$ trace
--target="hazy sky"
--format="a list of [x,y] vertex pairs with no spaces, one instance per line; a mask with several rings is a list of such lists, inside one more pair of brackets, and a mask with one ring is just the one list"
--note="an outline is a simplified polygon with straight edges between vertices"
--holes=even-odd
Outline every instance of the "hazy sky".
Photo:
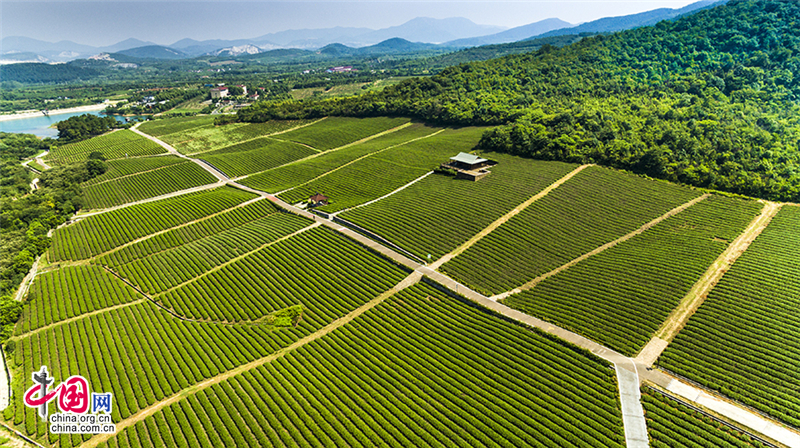
[[249,38],[287,29],[322,28],[337,26],[380,28],[397,25],[416,17],[465,17],[480,24],[514,27],[554,16],[574,24],[604,17],[630,14],[664,7],[679,8],[689,4],[694,0],[614,1],[588,0],[560,1],[390,1],[375,0],[361,1],[167,1],[70,1],[0,0],[0,36],[24,36],[52,42],[64,40],[95,46],[110,45],[131,37],[166,45],[185,37],[199,40]]

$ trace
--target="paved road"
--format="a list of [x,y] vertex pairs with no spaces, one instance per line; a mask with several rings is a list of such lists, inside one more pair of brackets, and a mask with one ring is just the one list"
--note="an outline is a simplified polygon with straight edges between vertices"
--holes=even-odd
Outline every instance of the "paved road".
[[796,448],[800,447],[800,434],[775,423],[730,401],[721,398],[671,376],[661,370],[642,370],[642,378],[659,386],[673,394],[723,416],[743,426],[772,439],[789,447]]

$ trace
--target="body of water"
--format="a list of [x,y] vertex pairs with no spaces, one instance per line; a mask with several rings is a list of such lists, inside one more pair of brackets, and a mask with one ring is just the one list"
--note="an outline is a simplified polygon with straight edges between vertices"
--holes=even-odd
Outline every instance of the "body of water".
[[[47,137],[56,138],[59,132],[52,125],[60,121],[62,121],[74,116],[89,114],[99,116],[103,115],[101,111],[91,111],[89,112],[78,112],[58,114],[54,114],[50,116],[41,115],[28,118],[22,118],[4,121],[0,121],[0,132],[33,134],[42,137]],[[142,117],[125,117],[113,115],[112,116],[122,123],[127,118],[133,119]]]

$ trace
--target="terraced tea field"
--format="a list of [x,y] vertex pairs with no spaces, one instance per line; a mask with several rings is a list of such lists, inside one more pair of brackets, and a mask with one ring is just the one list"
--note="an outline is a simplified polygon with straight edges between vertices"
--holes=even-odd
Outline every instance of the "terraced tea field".
[[166,150],[159,145],[129,130],[119,130],[87,140],[58,147],[49,153],[45,161],[52,165],[58,165],[86,160],[92,152],[100,152],[109,160],[160,154],[166,153]]
[[230,177],[237,177],[263,171],[283,165],[318,153],[319,152],[306,146],[295,143],[276,140],[266,137],[251,140],[206,153],[199,154],[198,157],[212,164]]
[[442,266],[442,270],[453,277],[488,293],[498,294],[523,285],[533,279],[634,230],[674,208],[699,196],[698,192],[664,182],[648,180],[600,167],[589,167],[540,200],[534,203],[463,253]]
[[136,291],[126,286],[124,282],[114,276],[99,266],[92,265],[88,266],[82,265],[68,267],[40,274],[33,285],[28,299],[31,304],[24,308],[21,323],[16,329],[17,335],[29,332],[45,326],[97,310],[134,301],[144,299]]
[[74,260],[81,260],[96,256],[119,246],[150,234],[199,219],[214,213],[218,213],[255,198],[256,195],[232,187],[223,187],[216,189],[188,194],[165,200],[137,205],[82,219],[78,222],[55,233],[51,247],[48,252],[48,257],[51,261]]
[[459,129],[449,129],[439,134],[384,151],[357,161],[338,170],[281,194],[280,198],[290,203],[303,201],[318,192],[330,198],[330,205],[318,208],[327,212],[337,212],[378,198],[389,193],[426,174],[460,151],[468,151],[476,146],[484,130],[483,128],[463,128]]
[[370,118],[354,118],[328,117],[309,126],[282,134],[278,137],[282,140],[300,143],[322,151],[333,149],[367,138],[409,122],[411,120],[404,118],[390,118],[386,117]]
[[627,355],[634,355],[641,349],[712,263],[758,214],[763,206],[757,202],[712,196],[669,218],[647,231],[615,246],[539,283],[529,291],[509,296],[504,303],[516,309],[576,331]]
[[168,155],[163,156],[145,157],[141,157],[129,159],[123,159],[111,160],[107,162],[107,171],[101,175],[82,183],[84,187],[106,182],[123,177],[150,171],[185,162],[185,159],[176,156]]
[[800,427],[800,344],[800,285],[797,280],[800,275],[800,235],[797,231],[800,225],[800,207],[784,206],[770,224],[726,274],[658,361],[659,365],[687,377],[727,396],[775,417],[795,427]]
[[[415,286],[392,297],[349,324],[270,363],[224,381],[177,402],[120,433],[105,446],[217,446],[240,447],[267,446],[487,446],[624,446],[613,371],[589,353],[579,352],[552,339],[507,322],[451,298],[428,286]],[[501,357],[505,365],[496,364]]]
[[234,322],[256,320],[272,311],[299,304],[304,306],[303,325],[318,328],[356,308],[399,282],[407,273],[393,264],[326,228],[313,228],[244,257],[156,297],[165,306],[184,316],[195,319]]
[[316,157],[288,164],[246,177],[240,181],[244,185],[271,193],[277,193],[311,181],[358,159],[388,148],[406,144],[412,141],[433,135],[442,129],[422,124],[414,124],[397,131],[362,142],[334,151],[324,153]]
[[[112,415],[115,421],[126,418],[146,406],[171,395],[191,385],[278,350],[297,338],[302,330],[290,329],[276,331],[273,327],[248,325],[234,326],[218,324],[185,322],[175,319],[148,303],[140,303],[55,326],[29,336],[22,335],[16,344],[13,366],[27,379],[41,365],[46,365],[55,377],[64,378],[77,371],[99,390],[114,392]],[[59,441],[61,446],[77,446],[82,439],[78,436],[47,435],[47,425],[38,418],[35,409],[27,408],[20,403],[11,417],[15,425],[19,425],[31,434],[52,442]],[[18,381],[14,393],[20,397],[27,386]]]
[[339,216],[378,234],[423,259],[430,253],[433,261],[459,246],[487,226],[577,167],[571,164],[525,160],[501,154],[482,155],[499,163],[491,169],[492,174],[479,182],[469,182],[446,175],[432,175],[394,195],[370,205],[343,213]]
[[101,182],[94,183],[84,187],[87,209],[105,208],[138,201],[200,186],[216,182],[217,178],[195,163],[182,159],[181,162],[167,165],[162,167]]
[[[172,249],[165,249],[143,258],[137,258],[125,264],[110,264],[109,267],[136,285],[142,290],[151,294],[162,292],[189,280],[229,261],[309,226],[311,222],[303,218],[288,214],[276,212],[272,213],[238,226]],[[135,251],[141,243],[125,248]],[[267,204],[263,200],[255,204]]]
[[[800,431],[758,423],[762,417],[742,407],[720,411],[735,427],[726,426],[640,385],[640,381],[682,394],[694,407],[703,393],[651,364],[662,351],[658,364],[789,425],[800,427],[799,297],[800,207],[779,205],[707,193],[602,167],[533,160],[478,151],[485,128],[439,128],[401,118],[335,118],[214,126],[212,116],[155,120],[139,126],[157,141],[123,130],[53,151],[57,163],[83,160],[95,149],[109,155],[108,172],[82,185],[88,207],[120,207],[77,215],[53,233],[51,245],[21,289],[22,314],[5,349],[12,398],[3,412],[4,421],[47,447],[266,447],[270,446],[601,447],[762,447],[739,427],[790,446],[800,446]],[[85,375],[94,391],[113,391],[112,416],[117,434],[55,434],[21,398],[43,364],[57,383],[72,375]],[[498,163],[485,178],[475,183],[431,171],[459,152],[476,152]],[[318,192],[329,197],[329,220],[292,206]],[[158,139],[191,154],[191,159],[165,155]],[[217,182],[200,158],[233,177]],[[171,198],[130,204],[170,192]],[[660,339],[666,324],[677,331]]]

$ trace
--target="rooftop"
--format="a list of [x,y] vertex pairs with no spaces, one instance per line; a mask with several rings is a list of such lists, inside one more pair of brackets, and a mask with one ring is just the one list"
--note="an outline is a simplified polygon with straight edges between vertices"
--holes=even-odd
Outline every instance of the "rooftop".
[[485,162],[489,161],[474,155],[462,152],[461,152],[456,156],[450,158],[450,159],[458,162],[471,165]]

